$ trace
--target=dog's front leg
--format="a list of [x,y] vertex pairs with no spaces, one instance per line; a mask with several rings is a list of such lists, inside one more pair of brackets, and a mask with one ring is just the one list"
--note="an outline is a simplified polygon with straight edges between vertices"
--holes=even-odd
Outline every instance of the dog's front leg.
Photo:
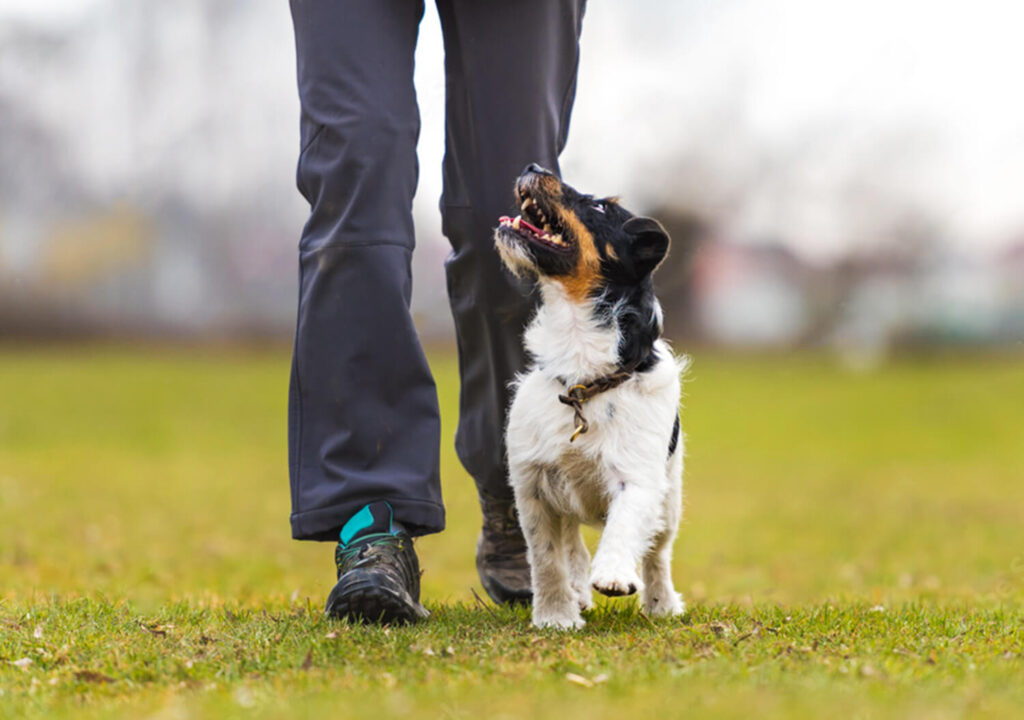
[[658,494],[650,482],[624,477],[616,481],[603,533],[593,560],[590,581],[593,588],[606,596],[631,595],[644,587],[637,571],[637,566],[646,554],[654,535],[658,530]]
[[528,550],[533,594],[532,623],[538,627],[554,627],[563,629],[582,628],[585,623],[580,614],[579,602],[570,585],[570,576],[562,522],[540,498],[537,491],[540,478],[540,472],[525,482],[514,482],[517,508]]

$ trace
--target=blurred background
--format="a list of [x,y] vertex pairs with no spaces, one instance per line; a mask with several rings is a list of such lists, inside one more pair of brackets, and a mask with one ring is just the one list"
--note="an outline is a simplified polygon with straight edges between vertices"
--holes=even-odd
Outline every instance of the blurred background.
[[[826,347],[856,366],[875,364],[893,349],[953,346],[1022,347],[1024,315],[1024,94],[1019,93],[1024,6],[1011,1],[935,2],[912,0],[641,0],[591,3],[584,26],[580,83],[562,174],[568,181],[594,193],[621,195],[627,207],[659,216],[674,237],[676,251],[657,277],[671,335],[681,342],[752,348]],[[0,0],[0,338],[61,337],[290,338],[295,310],[298,236],[307,210],[294,185],[299,115],[289,11],[285,0]],[[436,211],[443,146],[443,52],[436,12],[428,2],[417,53],[417,84],[422,114],[414,312],[426,342],[443,343],[452,338],[441,263],[448,250]]]

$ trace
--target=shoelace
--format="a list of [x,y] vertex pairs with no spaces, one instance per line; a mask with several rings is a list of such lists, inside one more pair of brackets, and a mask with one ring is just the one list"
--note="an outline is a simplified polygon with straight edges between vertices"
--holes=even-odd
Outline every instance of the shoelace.
[[[343,566],[348,570],[358,566],[358,561],[367,559],[375,554],[375,551],[386,547],[391,548],[402,549],[402,538],[390,533],[376,533],[359,537],[352,547],[346,548],[339,548],[336,554],[336,562],[340,571]],[[355,560],[355,565],[348,565]]]

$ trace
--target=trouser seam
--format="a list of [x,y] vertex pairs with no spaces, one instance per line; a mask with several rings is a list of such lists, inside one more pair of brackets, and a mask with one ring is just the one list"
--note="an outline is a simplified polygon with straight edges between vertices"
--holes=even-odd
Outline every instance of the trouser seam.
[[295,335],[293,345],[293,369],[295,388],[295,441],[293,445],[295,456],[292,460],[291,467],[295,482],[291,484],[293,508],[298,509],[302,495],[301,490],[301,462],[303,447],[302,443],[303,419],[302,407],[303,403],[302,387],[299,369],[299,343],[300,339],[299,324],[301,320],[303,265],[300,261],[298,290],[299,298],[297,305]]
[[576,25],[576,40],[574,50],[575,55],[572,70],[569,81],[563,93],[559,117],[559,123],[556,152],[556,157],[560,155],[566,145],[568,134],[568,121],[574,101],[578,82],[578,75],[580,59],[580,41],[582,33],[582,25],[585,12],[586,0],[581,0],[579,6],[580,12]]

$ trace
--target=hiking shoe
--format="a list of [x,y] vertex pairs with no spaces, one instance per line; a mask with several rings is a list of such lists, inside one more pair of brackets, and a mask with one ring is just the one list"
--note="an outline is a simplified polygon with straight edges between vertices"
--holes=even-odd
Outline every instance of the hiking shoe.
[[480,501],[483,518],[482,528],[478,540],[476,556],[476,566],[483,587],[492,600],[501,604],[529,604],[532,600],[530,569],[527,557],[527,549],[513,501],[499,499],[481,494]]
[[[325,609],[327,615],[341,619],[384,624],[411,623],[427,617],[429,613],[420,603],[420,573],[418,559],[413,548],[412,538],[403,530],[362,534],[346,541],[344,530],[335,555],[338,581],[329,595]],[[371,506],[367,506],[361,512],[368,512]]]

